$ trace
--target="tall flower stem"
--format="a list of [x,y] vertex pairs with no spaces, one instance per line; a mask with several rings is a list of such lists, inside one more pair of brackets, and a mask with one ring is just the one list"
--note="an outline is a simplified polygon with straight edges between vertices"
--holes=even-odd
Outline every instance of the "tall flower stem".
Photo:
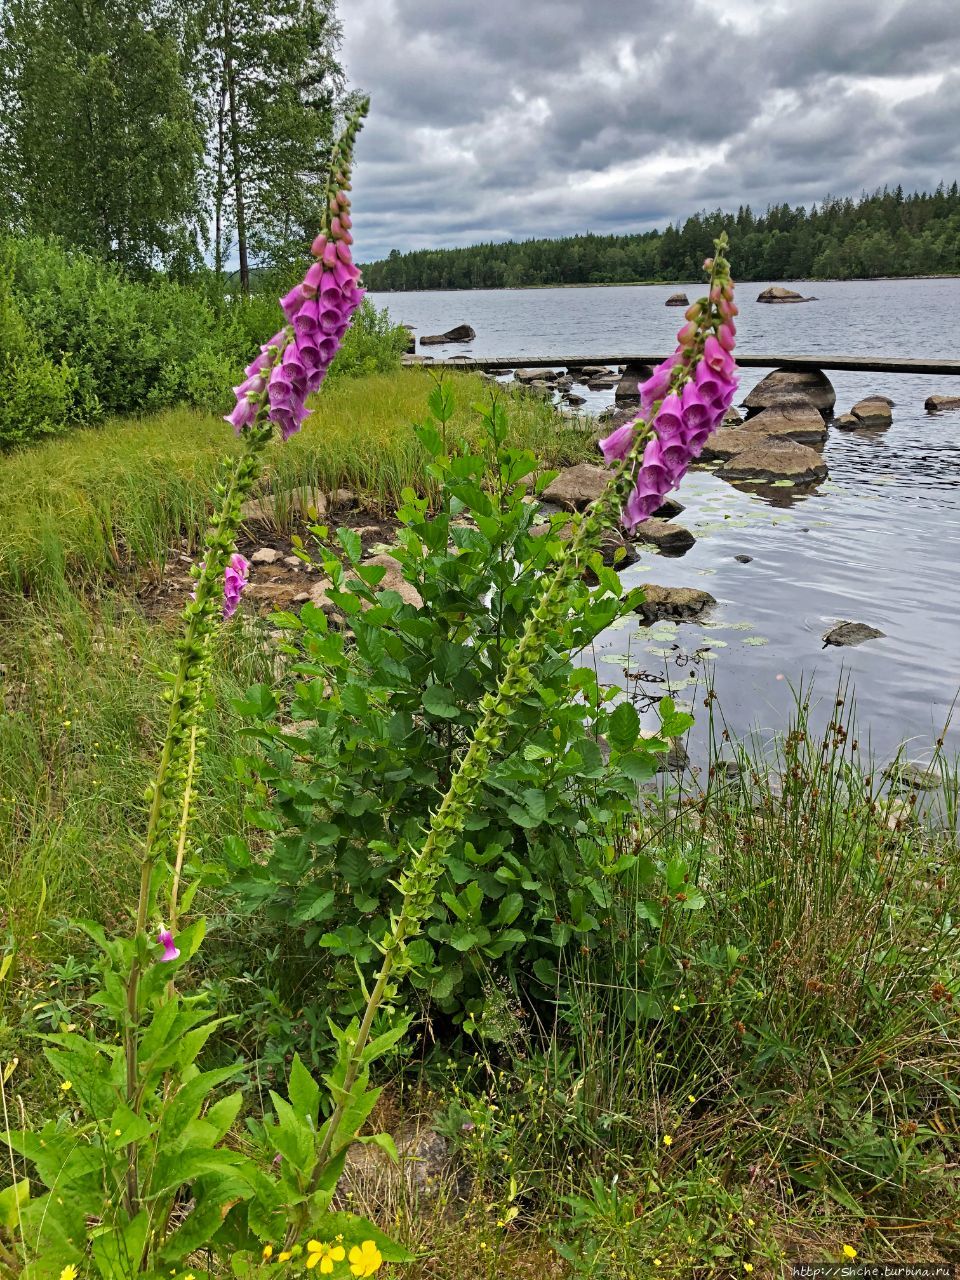
[[565,544],[516,645],[510,653],[496,691],[485,695],[480,705],[481,715],[470,743],[429,826],[424,842],[400,877],[401,908],[381,946],[382,961],[374,987],[370,993],[334,1107],[318,1149],[310,1190],[316,1190],[333,1149],[352,1089],[363,1066],[364,1054],[377,1010],[403,967],[407,943],[418,933],[432,905],[435,885],[445,868],[448,854],[461,834],[470,809],[515,708],[535,683],[550,640],[565,620],[571,588],[606,529],[624,513],[625,519],[643,467],[648,445],[660,439],[656,432],[658,415],[669,390],[676,396],[692,381],[714,338],[713,332],[729,321],[720,307],[721,297],[732,296],[723,236],[716,242],[717,256],[704,265],[710,270],[709,296],[693,306],[690,324],[682,331],[676,361],[663,367],[663,380],[651,401],[647,414],[629,425],[629,437],[608,485],[582,518]]

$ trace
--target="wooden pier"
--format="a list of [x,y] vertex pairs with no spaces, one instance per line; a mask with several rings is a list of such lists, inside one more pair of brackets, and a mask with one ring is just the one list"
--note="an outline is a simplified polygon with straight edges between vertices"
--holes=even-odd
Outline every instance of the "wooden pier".
[[[942,376],[960,376],[960,359],[913,359],[893,357],[814,354],[795,355],[742,354],[739,350],[736,354],[737,365],[744,368],[775,368],[793,371],[810,370],[905,374],[926,374]],[[538,356],[486,357],[455,356],[441,359],[412,355],[404,356],[404,364],[411,366],[425,365],[431,368],[471,368],[487,372],[509,371],[519,368],[560,368],[575,369],[591,365],[601,366],[656,365],[666,358],[665,354],[631,354],[618,353],[578,356],[560,355],[549,357]]]

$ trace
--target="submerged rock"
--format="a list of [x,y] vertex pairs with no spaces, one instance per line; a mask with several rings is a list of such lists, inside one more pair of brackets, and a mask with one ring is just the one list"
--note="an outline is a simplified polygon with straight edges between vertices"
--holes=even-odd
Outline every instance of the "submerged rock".
[[924,405],[925,409],[929,412],[935,412],[952,409],[960,409],[960,396],[940,395],[932,395],[925,400]]
[[644,600],[636,609],[637,614],[646,622],[651,623],[661,619],[680,620],[690,620],[697,617],[710,606],[716,603],[715,598],[705,590],[683,587],[673,588],[660,586],[653,584],[643,584]]
[[817,300],[813,297],[805,297],[798,293],[780,286],[773,286],[761,292],[757,299],[758,303],[796,303]]
[[861,644],[870,639],[882,638],[886,635],[880,630],[862,622],[842,621],[823,635],[824,646],[852,647]]
[[802,396],[811,402],[818,412],[826,416],[832,414],[836,401],[836,392],[829,380],[821,370],[788,370],[778,369],[766,376],[747,396],[743,403],[749,412],[748,416],[781,402],[787,397]]
[[442,334],[420,336],[420,346],[431,345],[438,345],[447,343],[472,341],[476,336],[476,331],[469,325],[463,324],[454,327]]
[[764,481],[789,480],[796,484],[810,483],[825,479],[828,473],[826,465],[822,458],[813,448],[787,440],[767,439],[760,436],[746,448],[736,454],[720,468],[717,474],[727,480],[759,480]]

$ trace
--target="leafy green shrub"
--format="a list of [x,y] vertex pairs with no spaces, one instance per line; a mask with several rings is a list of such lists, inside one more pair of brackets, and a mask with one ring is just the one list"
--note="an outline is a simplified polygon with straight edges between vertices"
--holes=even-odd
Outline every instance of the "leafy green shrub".
[[23,316],[10,285],[9,275],[0,266],[0,449],[60,433],[67,427],[75,409],[78,396],[78,378],[66,359],[56,362],[45,355]]
[[[203,277],[188,285],[160,279],[147,283],[129,280],[114,266],[40,238],[8,238],[0,244],[0,259],[9,265],[8,310],[15,309],[32,365],[17,400],[35,404],[28,421],[41,424],[0,436],[0,445],[63,429],[75,423],[93,423],[105,416],[151,411],[183,402],[222,412],[251,352],[278,327],[275,294],[228,297],[216,283]],[[367,302],[362,309],[331,372],[339,376],[388,371],[398,366],[405,335]],[[0,315],[0,326],[15,322]],[[16,349],[9,338],[2,349]]]
[[[558,551],[566,516],[537,527],[537,505],[528,501],[551,477],[537,477],[534,454],[505,446],[506,416],[501,402],[481,411],[486,434],[475,454],[462,445],[449,456],[443,435],[454,408],[449,389],[441,383],[430,396],[434,420],[417,430],[435,488],[432,500],[406,492],[399,543],[392,553],[399,573],[423,601],[420,609],[383,585],[386,566],[360,563],[360,538],[341,528],[337,551],[323,547],[329,599],[348,616],[352,638],[332,627],[322,609],[311,605],[279,619],[293,637],[300,683],[278,699],[266,686],[251,691],[242,707],[264,752],[247,760],[259,796],[252,817],[276,837],[268,861],[261,865],[243,846],[234,850],[245,900],[272,920],[300,926],[305,945],[320,958],[324,984],[342,1012],[353,1012],[364,998],[356,983],[356,966],[372,963],[398,903],[397,879],[423,823],[448,786],[451,773],[479,719],[480,699],[498,686],[506,653],[515,645]],[[410,944],[414,985],[427,992],[437,1010],[494,1038],[505,1034],[505,1009],[531,991],[552,997],[558,981],[558,959],[567,945],[590,946],[611,918],[614,881],[637,861],[613,848],[612,832],[629,828],[640,782],[654,775],[654,752],[667,750],[665,739],[640,739],[637,713],[629,703],[612,707],[612,695],[576,657],[613,621],[636,606],[637,594],[623,594],[617,574],[596,555],[590,561],[597,586],[577,583],[566,623],[551,641],[550,656],[533,691],[513,713],[509,741],[504,741],[448,867],[425,934]],[[663,701],[663,735],[677,734],[690,724]]]

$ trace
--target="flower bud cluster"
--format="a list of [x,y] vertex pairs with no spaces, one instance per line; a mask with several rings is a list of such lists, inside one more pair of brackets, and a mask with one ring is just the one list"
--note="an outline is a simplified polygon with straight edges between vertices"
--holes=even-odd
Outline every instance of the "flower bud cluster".
[[686,312],[687,323],[679,330],[677,348],[640,387],[640,414],[599,442],[607,464],[623,462],[631,480],[622,515],[624,525],[631,529],[654,513],[669,492],[679,484],[692,461],[699,456],[709,435],[720,425],[737,389],[736,366],[732,356],[736,336],[734,286],[720,243],[716,257],[703,264],[711,274],[709,295],[696,301]]

